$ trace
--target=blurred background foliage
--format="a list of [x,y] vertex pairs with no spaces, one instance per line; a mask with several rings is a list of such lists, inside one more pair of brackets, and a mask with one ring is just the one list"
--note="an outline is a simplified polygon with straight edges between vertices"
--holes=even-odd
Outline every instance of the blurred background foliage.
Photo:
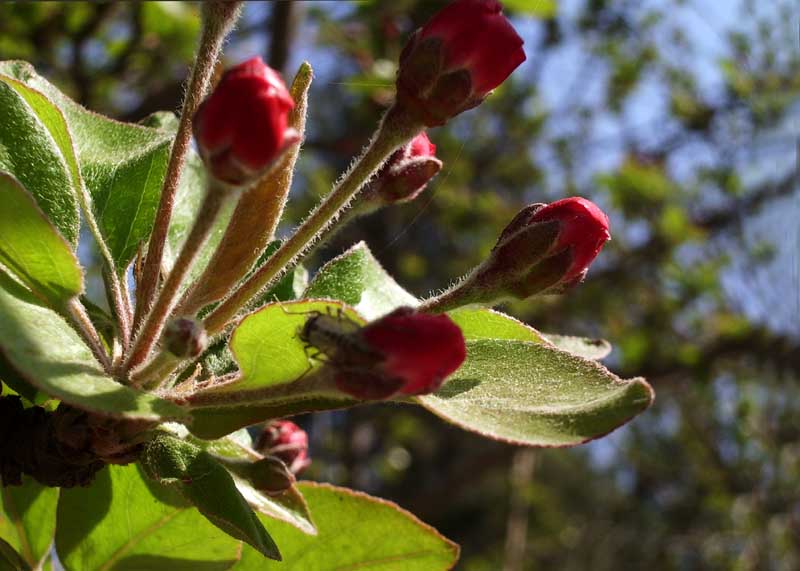
[[[354,487],[395,500],[464,546],[459,570],[478,571],[655,569],[788,570],[800,568],[800,316],[797,143],[800,120],[800,55],[795,1],[714,0],[506,0],[506,9],[526,42],[527,62],[480,107],[429,133],[446,168],[417,201],[361,220],[316,254],[313,267],[363,238],[398,281],[419,296],[443,287],[484,258],[504,224],[524,205],[578,194],[594,200],[610,213],[613,237],[582,286],[565,296],[514,304],[504,308],[542,330],[606,338],[616,347],[606,363],[622,376],[646,375],[657,391],[657,403],[636,421],[602,440],[571,450],[519,450],[450,428],[422,410],[380,405],[301,418],[311,437],[314,464],[307,476]],[[284,228],[288,232],[363,146],[392,96],[397,57],[409,33],[444,4],[433,0],[356,1],[352,2],[250,2],[227,48],[227,64],[259,53],[289,79],[303,58],[315,67],[309,130]],[[199,25],[196,6],[188,3],[21,3],[0,4],[0,59],[24,58],[88,108],[134,122],[157,110],[177,110]]]

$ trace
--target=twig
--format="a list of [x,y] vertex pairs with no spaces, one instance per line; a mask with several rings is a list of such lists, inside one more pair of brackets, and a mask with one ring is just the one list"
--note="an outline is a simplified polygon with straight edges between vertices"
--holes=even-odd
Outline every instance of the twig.
[[82,338],[87,344],[95,357],[101,364],[106,372],[110,374],[112,365],[111,360],[96,329],[90,319],[84,307],[78,298],[76,297],[71,299],[66,303],[65,310],[65,314],[73,328]]

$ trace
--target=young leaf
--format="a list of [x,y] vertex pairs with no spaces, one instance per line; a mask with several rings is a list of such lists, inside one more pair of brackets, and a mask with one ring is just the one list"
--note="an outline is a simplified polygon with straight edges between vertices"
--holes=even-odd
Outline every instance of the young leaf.
[[71,100],[46,80],[37,74],[28,63],[16,61],[0,62],[0,73],[11,77],[41,92],[55,104],[64,115],[74,142],[82,176],[92,198],[94,213],[119,271],[126,268],[151,232],[167,162],[172,138],[167,132],[138,125],[123,123],[92,113]]
[[11,545],[0,537],[0,571],[31,571],[31,567]]
[[[316,530],[311,518],[306,502],[294,485],[282,494],[275,496],[269,496],[259,492],[251,482],[232,474],[237,487],[252,508],[261,513],[288,523],[307,534],[316,535]],[[245,461],[254,466],[263,456],[252,449],[252,441],[249,434],[246,430],[241,430],[222,439],[212,441],[196,439],[189,439],[192,443],[216,456],[239,461]]]
[[399,306],[416,306],[418,302],[415,297],[403,289],[381,266],[364,242],[360,242],[349,250],[329,262],[320,269],[303,296],[309,298],[328,298],[340,300],[353,307],[368,320],[383,316]]
[[194,505],[212,523],[233,537],[245,541],[265,557],[281,561],[280,552],[272,539],[238,490],[232,477],[209,453],[190,443],[163,433],[147,443],[140,459],[140,463],[148,476],[161,485],[174,489]]
[[306,347],[299,334],[309,317],[317,313],[342,314],[341,320],[347,319],[363,325],[364,321],[355,311],[338,302],[306,300],[306,301],[271,304],[245,317],[232,334],[230,347],[242,373],[236,382],[223,385],[207,392],[226,393],[232,392],[245,393],[292,382],[310,373],[320,366],[319,362],[309,358]]
[[0,212],[0,263],[7,268],[39,298],[53,308],[62,309],[68,300],[80,294],[83,289],[83,277],[77,258],[65,240],[51,224],[27,191],[10,175],[0,172],[0,192],[3,202]]
[[31,568],[35,568],[48,552],[54,536],[56,520],[55,518],[59,492],[57,488],[49,488],[41,485],[29,477],[24,477],[22,486],[12,487],[0,487],[0,535],[19,555]]
[[186,420],[188,413],[179,406],[149,394],[139,392],[116,382],[104,374],[88,347],[83,343],[73,329],[56,313],[39,305],[33,296],[0,271],[0,350],[14,370],[34,387],[63,401],[83,409],[122,417],[153,420],[176,419]]
[[464,307],[452,311],[447,314],[462,330],[465,340],[478,339],[502,339],[524,341],[535,343],[545,343],[544,337],[537,331],[531,327],[509,316],[494,310],[483,308],[472,308]]
[[393,503],[350,490],[322,484],[302,483],[298,485],[309,504],[319,531],[316,537],[307,536],[286,524],[279,522],[272,526],[274,536],[281,546],[285,561],[279,564],[262,560],[255,551],[245,546],[241,560],[233,567],[233,571],[336,571],[345,570],[406,571],[445,571],[453,568],[458,558],[459,548],[436,531]]
[[547,333],[543,335],[545,339],[560,349],[577,356],[592,360],[601,360],[610,354],[612,348],[610,343],[603,339],[593,339],[581,337],[560,335],[558,334]]
[[56,549],[66,571],[127,571],[141,569],[167,569],[171,571],[223,571],[230,568],[238,557],[241,544],[218,530],[176,492],[146,482],[136,465],[111,466],[99,472],[91,487],[63,489],[58,506],[56,540]]
[[498,440],[530,446],[572,446],[603,436],[630,420],[648,407],[654,398],[652,389],[643,379],[621,380],[600,365],[546,345],[512,340],[484,340],[467,341],[468,356],[466,361],[436,394],[416,398],[418,402],[439,416],[461,427]]
[[74,181],[59,147],[51,134],[25,99],[6,81],[0,79],[0,170],[9,173],[30,191],[44,214],[73,247],[77,244],[79,225],[79,209]]

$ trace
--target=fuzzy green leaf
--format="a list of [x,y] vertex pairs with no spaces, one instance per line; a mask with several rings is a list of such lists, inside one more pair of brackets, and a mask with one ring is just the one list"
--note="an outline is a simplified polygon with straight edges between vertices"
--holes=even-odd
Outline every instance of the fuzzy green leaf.
[[67,97],[54,86],[40,76],[26,62],[8,61],[0,63],[0,73],[7,75],[42,93],[53,102],[64,115],[73,139],[82,177],[92,199],[92,209],[118,269],[123,272],[151,232],[173,137],[165,131],[116,121],[88,111]]
[[384,571],[445,571],[453,568],[458,558],[459,548],[436,531],[393,503],[350,490],[323,484],[301,483],[299,487],[309,504],[319,531],[316,537],[304,535],[289,525],[278,522],[272,526],[274,536],[281,546],[285,561],[279,564],[262,560],[254,550],[245,547],[240,561],[232,569],[236,571],[311,571],[352,571],[361,570]]
[[140,459],[144,471],[158,484],[175,490],[194,505],[212,523],[233,537],[243,540],[264,556],[279,561],[281,557],[277,547],[238,489],[231,475],[209,453],[190,443],[163,433],[147,443]]
[[466,340],[481,339],[500,339],[524,341],[539,343],[545,342],[543,336],[533,328],[509,316],[494,310],[483,308],[465,308],[453,310],[447,314],[460,328]]
[[288,383],[308,374],[320,366],[319,361],[310,359],[306,347],[299,335],[306,321],[316,313],[329,313],[334,315],[342,311],[342,319],[349,319],[363,325],[363,319],[351,309],[337,302],[306,300],[305,301],[270,304],[246,317],[238,326],[231,337],[230,347],[242,374],[236,382],[224,385],[210,392],[248,392]]
[[416,306],[418,302],[415,297],[403,289],[381,266],[364,242],[359,242],[348,251],[333,259],[320,269],[304,294],[308,298],[328,298],[340,300],[353,307],[369,321],[386,314],[400,306]]
[[218,530],[176,492],[146,481],[136,465],[122,466],[110,466],[99,473],[91,487],[63,489],[58,506],[56,548],[62,563],[67,571],[128,571],[150,569],[167,569],[171,571],[225,571],[236,561],[241,547],[240,543]]
[[418,402],[439,416],[461,427],[498,440],[532,446],[572,446],[603,436],[630,420],[648,407],[653,399],[653,390],[643,379],[621,380],[597,363],[580,358],[546,345],[512,340],[484,340],[467,341],[468,358],[436,394],[418,397]]
[[10,173],[32,194],[39,208],[73,247],[77,244],[79,225],[79,209],[74,181],[57,142],[31,106],[8,82],[0,77],[0,170]]
[[10,175],[0,172],[0,196],[2,200],[0,211],[0,263],[7,268],[42,301],[60,310],[68,300],[80,294],[83,289],[83,276],[75,254],[39,208],[30,194]]
[[42,486],[29,477],[24,477],[22,486],[0,487],[0,535],[19,555],[30,567],[35,568],[48,552],[54,536],[56,520],[56,508],[59,496],[58,489]]
[[187,412],[179,406],[156,397],[119,384],[103,373],[90,351],[70,326],[54,312],[40,305],[31,294],[0,271],[0,349],[13,369],[34,387],[63,401],[83,409],[122,417],[153,420],[174,419],[186,420]]
[[[249,482],[232,474],[237,487],[252,508],[260,513],[285,522],[310,535],[317,534],[310,515],[307,504],[295,486],[276,496],[269,496],[260,492]],[[240,430],[235,433],[221,439],[209,441],[189,438],[192,443],[216,456],[237,461],[246,461],[254,465],[264,457],[252,449],[252,440],[247,430]]]

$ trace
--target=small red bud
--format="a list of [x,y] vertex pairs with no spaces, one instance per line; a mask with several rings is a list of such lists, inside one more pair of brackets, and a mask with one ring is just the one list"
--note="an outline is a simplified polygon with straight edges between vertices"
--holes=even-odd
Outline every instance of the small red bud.
[[203,353],[207,346],[207,335],[205,330],[201,323],[196,320],[191,318],[182,317],[172,319],[165,328],[164,333],[164,346],[169,352],[178,357],[196,357]]
[[572,197],[546,205],[531,205],[522,210],[503,231],[490,256],[465,283],[464,287],[470,290],[471,296],[486,301],[495,301],[504,297],[526,298],[537,294],[560,293],[582,281],[590,265],[610,237],[608,217],[593,203],[580,197]]
[[308,457],[308,438],[307,433],[294,423],[286,420],[278,420],[267,423],[256,445],[256,449],[263,454],[277,457],[285,464],[293,474],[297,475],[310,465]]
[[252,181],[273,164],[283,151],[299,140],[299,134],[288,126],[288,116],[294,105],[294,101],[278,73],[263,62],[260,57],[254,57],[232,68],[225,73],[214,90],[201,105],[193,118],[193,130],[200,153],[211,174],[219,180],[232,185],[240,186]]
[[442,169],[442,162],[435,157],[436,147],[430,140],[424,131],[418,135],[407,145],[396,151],[387,161],[373,180],[364,191],[362,203],[367,211],[393,204],[408,202],[415,199],[426,187],[428,182]]
[[[364,327],[358,334],[365,346],[382,358],[371,374],[388,386],[393,378],[396,382],[392,394],[398,392],[407,395],[429,394],[439,389],[447,376],[454,372],[466,359],[466,349],[463,335],[459,327],[446,315],[421,314],[409,308],[400,308]],[[346,375],[340,375],[337,385],[341,390],[359,398],[368,398],[372,388],[366,382],[360,391]],[[377,384],[375,379],[368,375],[362,380]]]
[[441,10],[409,40],[401,55],[397,81],[397,99],[400,104],[415,112],[428,126],[442,125],[450,118],[479,104],[489,92],[502,83],[526,58],[522,48],[523,42],[511,24],[502,13],[502,5],[496,0],[456,0]]

